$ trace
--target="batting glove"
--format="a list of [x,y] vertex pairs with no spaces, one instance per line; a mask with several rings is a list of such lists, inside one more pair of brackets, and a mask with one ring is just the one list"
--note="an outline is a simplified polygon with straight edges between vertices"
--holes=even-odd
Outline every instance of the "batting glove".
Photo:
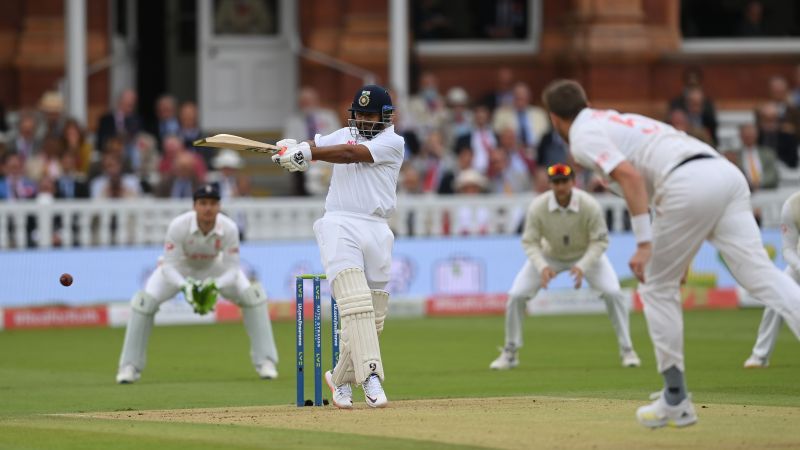
[[311,159],[311,151],[310,146],[306,141],[292,146],[287,146],[285,150],[282,149],[278,154],[272,156],[272,160],[291,172],[303,172],[308,170]]

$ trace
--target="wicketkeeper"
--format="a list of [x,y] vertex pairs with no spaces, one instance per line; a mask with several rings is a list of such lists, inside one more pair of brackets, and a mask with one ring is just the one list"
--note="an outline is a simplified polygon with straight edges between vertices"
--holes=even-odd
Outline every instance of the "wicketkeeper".
[[144,290],[136,293],[131,300],[131,313],[127,328],[116,381],[121,384],[132,383],[139,379],[146,362],[146,349],[156,313],[162,303],[172,298],[180,291],[199,315],[213,311],[219,293],[241,307],[245,327],[250,338],[252,362],[259,376],[264,379],[276,379],[278,358],[267,308],[267,297],[259,283],[251,283],[241,269],[239,258],[239,231],[235,222],[220,213],[220,192],[216,185],[208,184],[195,191],[193,210],[176,217],[170,224],[166,236],[164,254],[159,265],[147,281]]
[[600,291],[600,297],[605,301],[608,314],[617,337],[619,352],[624,367],[640,367],[640,359],[634,350],[629,331],[629,315],[617,276],[604,252],[608,245],[608,230],[599,204],[591,195],[574,187],[575,174],[569,165],[557,164],[547,168],[551,189],[535,198],[529,207],[522,239],[522,243],[528,258],[516,277],[509,292],[506,308],[506,338],[500,356],[489,365],[491,369],[501,370],[510,369],[518,365],[518,350],[523,345],[522,328],[526,302],[536,295],[540,288],[546,288],[551,280],[560,272],[569,271],[574,281],[574,288],[580,288],[584,277],[591,287]]

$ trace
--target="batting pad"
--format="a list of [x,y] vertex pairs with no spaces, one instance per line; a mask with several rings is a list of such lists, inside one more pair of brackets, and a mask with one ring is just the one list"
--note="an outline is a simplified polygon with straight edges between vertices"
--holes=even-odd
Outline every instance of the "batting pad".
[[[341,349],[339,362],[333,373],[333,381],[336,386],[346,383],[356,383],[355,372],[353,368],[351,353],[347,342],[349,337],[343,329],[340,335],[340,343]],[[389,293],[383,290],[371,290],[372,299],[375,316],[376,331],[379,337],[384,327],[384,322],[388,311]]]
[[382,332],[384,327],[384,323],[388,312],[389,298],[389,293],[384,290],[373,289],[371,292],[373,305],[375,314],[375,318],[376,330],[379,337]]
[[[347,339],[345,347],[349,348],[356,379],[359,383],[365,381],[370,374],[375,373],[383,380],[384,376],[375,321],[375,314],[372,301],[372,296],[362,269],[346,269],[339,273],[333,282],[333,291],[339,307],[343,333],[346,333]],[[339,372],[334,369],[334,382],[339,384]],[[342,359],[343,351],[340,355],[340,363],[336,365],[344,367]],[[341,370],[341,378],[346,375],[346,370]]]

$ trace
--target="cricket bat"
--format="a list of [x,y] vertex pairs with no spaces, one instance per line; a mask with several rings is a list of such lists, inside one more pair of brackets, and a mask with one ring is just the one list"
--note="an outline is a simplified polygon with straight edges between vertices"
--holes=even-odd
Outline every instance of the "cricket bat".
[[276,146],[272,144],[257,141],[230,134],[218,134],[213,136],[197,140],[192,144],[195,146],[222,148],[271,154],[277,153],[280,149]]

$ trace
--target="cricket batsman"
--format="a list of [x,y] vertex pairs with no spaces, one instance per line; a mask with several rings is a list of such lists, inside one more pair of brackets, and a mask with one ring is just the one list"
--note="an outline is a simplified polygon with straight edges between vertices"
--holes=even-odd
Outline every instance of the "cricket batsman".
[[366,85],[356,91],[350,109],[349,125],[326,135],[317,134],[314,139],[298,143],[292,139],[281,140],[276,145],[284,149],[272,159],[290,172],[307,171],[312,160],[326,161],[334,164],[331,182],[325,203],[325,215],[314,223],[314,229],[323,265],[339,308],[342,321],[340,358],[336,367],[324,375],[332,392],[334,406],[345,409],[352,408],[352,384],[361,384],[367,405],[374,408],[386,407],[388,400],[383,388],[384,372],[378,337],[383,328],[388,308],[389,294],[385,289],[390,277],[394,236],[387,222],[396,208],[396,189],[404,152],[404,139],[395,133],[392,121],[394,110],[388,90],[378,85]]
[[599,290],[617,337],[619,352],[623,367],[639,367],[641,362],[633,347],[629,331],[629,315],[617,276],[605,253],[608,243],[608,230],[599,204],[591,195],[574,187],[575,173],[568,164],[556,164],[547,168],[551,190],[536,197],[529,207],[523,232],[522,243],[528,258],[516,277],[509,292],[506,308],[506,338],[500,356],[489,365],[491,369],[504,370],[516,367],[519,362],[517,353],[522,344],[522,328],[526,302],[536,295],[540,288],[546,289],[550,281],[560,272],[569,271],[573,279],[575,289],[580,289],[584,277],[592,288]]
[[252,363],[261,379],[274,379],[278,375],[276,366],[278,357],[267,307],[267,297],[259,283],[251,283],[242,271],[239,261],[239,231],[236,223],[220,212],[220,193],[216,184],[206,184],[193,194],[193,210],[180,215],[170,223],[165,240],[164,255],[159,265],[147,281],[144,290],[137,292],[131,300],[131,313],[127,327],[116,382],[122,384],[133,383],[139,379],[146,363],[146,347],[159,306],[181,292],[198,314],[205,314],[213,310],[219,293],[237,304],[241,309],[245,327],[250,338]]

